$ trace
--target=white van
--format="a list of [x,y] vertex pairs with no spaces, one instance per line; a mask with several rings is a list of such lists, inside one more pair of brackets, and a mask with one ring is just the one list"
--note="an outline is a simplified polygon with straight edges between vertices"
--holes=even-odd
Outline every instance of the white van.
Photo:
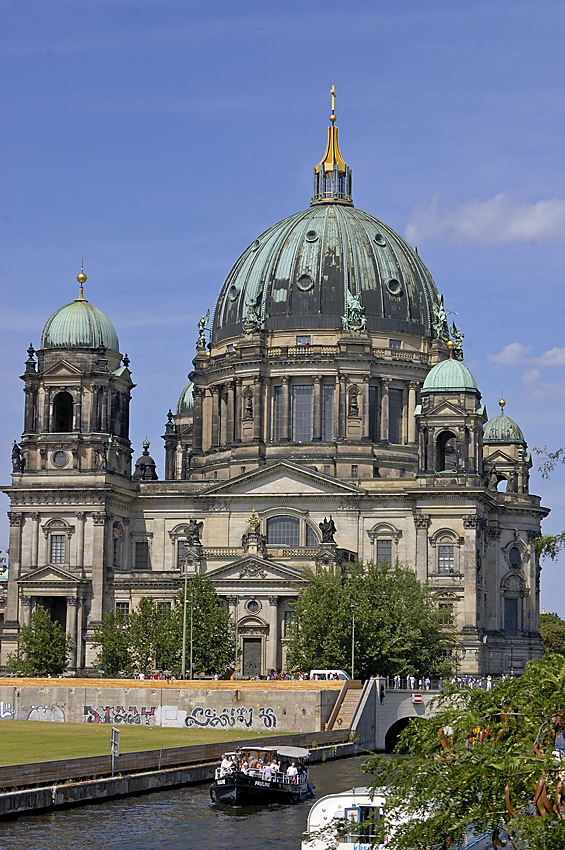
[[349,680],[350,676],[345,671],[336,669],[315,669],[310,671],[309,676],[310,680],[330,680],[334,679],[343,680]]

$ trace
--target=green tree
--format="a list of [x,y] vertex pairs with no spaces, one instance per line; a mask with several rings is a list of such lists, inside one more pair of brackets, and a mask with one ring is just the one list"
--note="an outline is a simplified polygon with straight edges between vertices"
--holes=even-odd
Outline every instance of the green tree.
[[443,614],[439,612],[430,588],[419,583],[413,571],[398,565],[392,568],[385,564],[357,564],[349,564],[343,575],[337,575],[331,570],[322,569],[307,574],[308,584],[301,594],[295,609],[295,621],[291,634],[288,657],[291,667],[304,670],[320,667],[351,669],[353,622],[355,617],[355,675],[364,678],[377,674],[389,676],[413,674],[419,676],[446,675],[451,671],[447,651],[454,643],[450,628],[445,628]]
[[[565,530],[555,535],[541,535],[535,542],[536,553],[541,558],[547,557],[554,561],[565,546]],[[565,463],[565,448],[560,448],[553,452],[549,451],[545,445],[542,449],[534,447],[533,451],[539,456],[538,469],[544,479],[548,479],[555,470],[556,466],[561,463]]]
[[542,613],[540,616],[540,631],[545,652],[554,652],[565,656],[565,621],[555,613]]
[[72,641],[58,622],[52,620],[47,610],[39,604],[32,614],[29,625],[21,627],[18,651],[8,657],[8,668],[15,672],[20,672],[25,676],[43,676],[61,673],[65,670],[72,647]]
[[363,768],[374,775],[373,787],[386,787],[388,811],[395,810],[409,819],[397,828],[391,847],[400,850],[453,847],[463,836],[466,827],[472,826],[478,834],[497,830],[503,843],[506,832],[516,848],[532,850],[563,850],[565,846],[565,800],[562,762],[552,754],[558,740],[563,745],[562,724],[565,713],[565,657],[547,653],[542,660],[529,662],[523,675],[516,679],[506,679],[490,691],[444,688],[434,705],[435,712],[431,717],[412,720],[402,734],[397,750],[405,754],[403,758],[392,760],[383,756],[373,756]]
[[114,677],[122,675],[131,676],[133,672],[131,656],[129,646],[129,638],[126,617],[119,611],[106,613],[101,624],[95,628],[93,639],[93,645],[99,649],[96,659],[97,666],[103,665],[104,675],[108,677]]
[[[188,582],[186,612],[187,621],[186,638],[186,671],[189,676],[190,642],[191,629],[190,624],[192,615],[192,644],[193,670],[204,674],[223,673],[234,659],[235,653],[234,624],[231,620],[229,610],[224,607],[211,581],[197,574]],[[184,589],[180,593],[173,612],[176,622],[179,646],[182,644],[182,636]]]

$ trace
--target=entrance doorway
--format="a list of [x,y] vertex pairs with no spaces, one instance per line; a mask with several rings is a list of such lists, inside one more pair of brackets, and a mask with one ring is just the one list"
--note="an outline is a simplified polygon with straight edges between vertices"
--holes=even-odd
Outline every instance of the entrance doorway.
[[252,677],[261,674],[261,658],[262,642],[261,638],[243,638],[243,677]]
[[58,622],[64,631],[66,627],[66,597],[39,597],[37,600],[37,605],[43,606],[48,612],[52,621]]

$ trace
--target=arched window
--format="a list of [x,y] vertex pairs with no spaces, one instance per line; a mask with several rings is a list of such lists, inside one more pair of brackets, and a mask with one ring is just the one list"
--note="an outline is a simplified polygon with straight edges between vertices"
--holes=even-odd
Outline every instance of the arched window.
[[521,554],[519,549],[515,546],[510,548],[508,554],[508,558],[510,565],[514,568],[520,568],[521,564]]
[[58,393],[55,397],[53,405],[53,430],[56,432],[69,432],[72,430],[73,416],[73,399],[69,392],[64,391]]
[[278,516],[267,519],[267,544],[298,546],[300,545],[300,519],[290,516]]
[[436,468],[438,472],[449,471],[457,471],[457,441],[455,435],[449,431],[445,431],[438,436],[436,447],[437,466]]
[[311,527],[306,523],[306,546],[311,547],[317,546],[319,542],[317,537],[315,533]]

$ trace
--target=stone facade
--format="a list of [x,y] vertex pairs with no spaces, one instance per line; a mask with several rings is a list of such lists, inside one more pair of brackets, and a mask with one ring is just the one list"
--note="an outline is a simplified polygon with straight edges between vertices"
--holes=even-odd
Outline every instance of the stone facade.
[[128,360],[112,349],[115,331],[104,328],[95,349],[71,334],[44,336],[36,357],[31,347],[26,365],[24,433],[14,446],[10,517],[10,568],[1,645],[3,665],[37,602],[46,605],[73,637],[72,670],[93,665],[92,633],[106,612],[116,607],[130,612],[146,594],[168,605],[179,591],[185,568],[210,578],[238,624],[239,656],[244,676],[286,666],[286,631],[306,568],[358,559],[406,563],[431,585],[441,606],[455,618],[460,643],[453,662],[458,671],[472,674],[517,671],[541,652],[538,617],[540,568],[532,545],[547,511],[529,491],[530,458],[519,428],[493,429],[473,378],[462,363],[461,332],[448,328],[443,301],[418,255],[395,233],[370,215],[354,210],[348,189],[349,169],[335,153],[338,137],[315,173],[315,195],[311,208],[274,226],[248,247],[226,279],[212,318],[209,343],[205,316],[199,324],[196,357],[175,412],[169,411],[165,431],[165,480],[158,480],[147,443],[132,476],[128,421],[132,382]]

